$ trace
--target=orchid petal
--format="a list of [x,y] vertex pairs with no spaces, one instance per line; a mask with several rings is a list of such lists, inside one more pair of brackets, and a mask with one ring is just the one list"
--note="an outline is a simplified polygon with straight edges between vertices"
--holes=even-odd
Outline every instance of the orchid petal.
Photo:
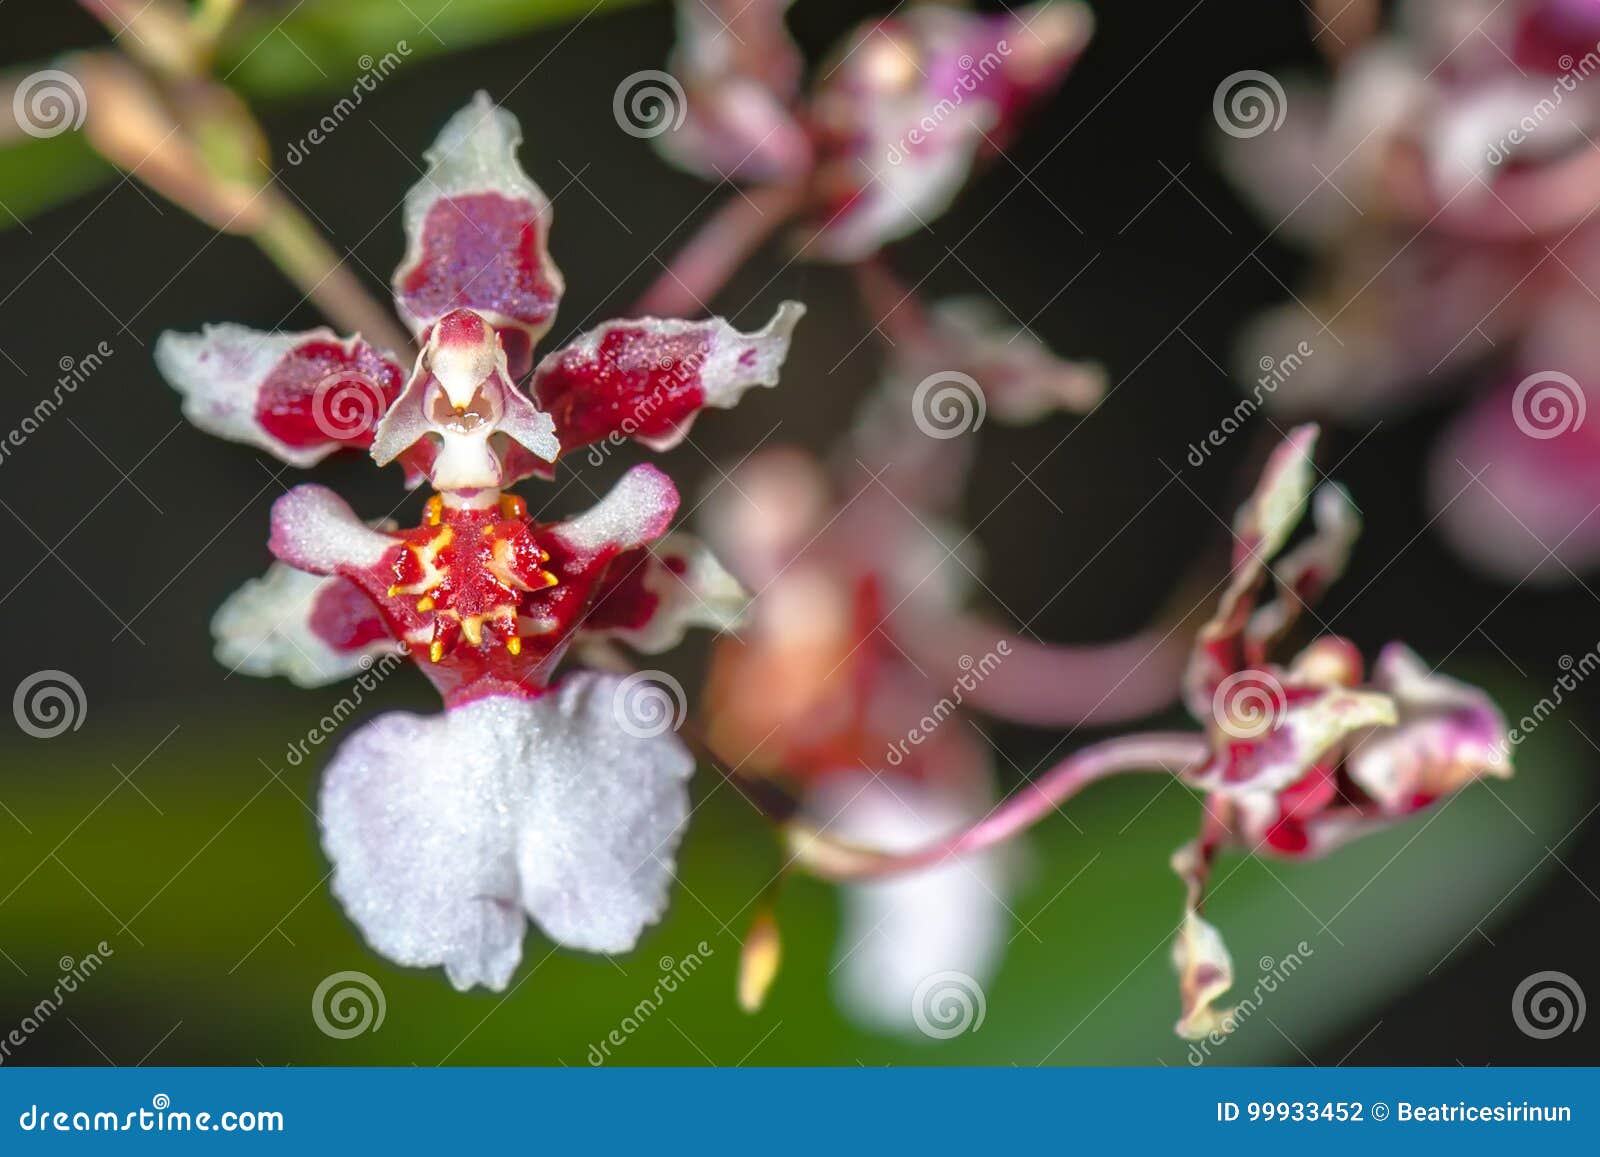
[[681,442],[701,408],[732,408],[751,386],[775,386],[795,328],[805,309],[796,302],[785,302],[763,329],[743,334],[721,319],[698,321],[648,319],[608,322],[541,360],[531,386],[540,406],[555,418],[557,436],[564,450],[608,439],[634,438],[654,450],[667,450]]
[[532,347],[550,326],[564,288],[563,277],[548,253],[547,238],[554,212],[548,199],[517,162],[516,153],[522,138],[517,119],[482,92],[451,118],[425,155],[429,167],[408,193],[403,210],[408,249],[392,280],[398,311],[419,338],[435,323],[456,308],[472,308],[501,330],[514,377],[520,377],[530,363]]
[[264,333],[233,324],[205,326],[199,334],[162,333],[155,348],[157,369],[183,397],[183,414],[200,429],[228,440],[257,446],[295,467],[309,467],[338,449],[369,447],[378,421],[399,393],[406,374],[398,364],[358,337],[341,339],[325,327],[297,334]]
[[502,991],[516,968],[528,917],[559,945],[608,954],[627,952],[666,909],[675,853],[689,813],[685,783],[694,767],[687,749],[671,734],[642,738],[619,727],[614,707],[621,680],[583,672],[536,700],[491,695],[428,718],[403,712],[381,716],[345,741],[328,767],[319,808],[325,850],[334,866],[333,890],[375,951],[403,965],[443,967],[458,990],[479,984]]
[[373,602],[354,584],[342,578],[318,576],[275,562],[263,577],[249,581],[226,600],[211,621],[218,662],[233,670],[256,676],[283,675],[300,687],[317,687],[356,675],[384,656],[404,654],[402,646],[392,638]]

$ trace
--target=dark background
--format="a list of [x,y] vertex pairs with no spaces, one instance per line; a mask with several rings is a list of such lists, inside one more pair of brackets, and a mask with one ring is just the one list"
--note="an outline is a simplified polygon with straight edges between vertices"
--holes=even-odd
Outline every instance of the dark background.
[[[1235,403],[1230,343],[1241,322],[1298,282],[1304,256],[1274,241],[1217,173],[1211,95],[1219,79],[1241,68],[1319,67],[1301,6],[1276,0],[1098,4],[1099,31],[1086,58],[1003,161],[986,172],[933,230],[893,247],[892,263],[931,294],[991,293],[1063,353],[1102,360],[1116,391],[1076,432],[1067,418],[1019,431],[990,425],[968,503],[998,596],[1027,616],[1046,640],[1104,640],[1142,625],[1198,556],[1223,540],[1214,515],[1235,505],[1264,442],[1256,428],[1193,469],[1185,450]],[[227,593],[265,567],[266,508],[296,472],[189,428],[149,362],[156,334],[213,320],[298,329],[321,321],[246,241],[219,236],[145,190],[123,182],[0,232],[0,427],[13,427],[52,386],[58,362],[108,341],[115,353],[44,428],[0,466],[1,594],[0,688],[44,666],[73,672],[91,704],[84,730],[48,743],[4,732],[0,795],[29,833],[0,816],[0,838],[16,841],[0,890],[19,885],[40,917],[19,930],[0,905],[0,943],[36,977],[23,942],[51,928],[52,891],[71,909],[87,902],[66,872],[25,873],[50,849],[24,801],[59,798],[88,766],[79,815],[113,786],[105,759],[125,771],[174,724],[200,753],[186,776],[260,780],[255,749],[236,760],[228,737],[314,720],[329,696],[225,673],[211,658],[207,619]],[[554,253],[569,283],[554,340],[626,311],[714,200],[707,185],[672,170],[611,121],[610,90],[628,72],[663,66],[672,31],[668,7],[650,3],[420,63],[385,81],[332,140],[280,176],[380,292],[401,251],[397,204],[442,119],[483,86],[524,122],[524,163],[557,202]],[[1594,805],[1592,736],[1600,734],[1592,696],[1585,694],[1545,727],[1564,733],[1584,785],[1558,827],[1537,837],[1552,854],[1505,898],[1438,966],[1295,1049],[1314,1063],[1544,1064],[1596,1060],[1594,1027],[1547,1042],[1526,1038],[1508,1016],[1511,991],[1530,972],[1558,968],[1600,993],[1593,955],[1597,842],[1590,826],[1557,843]],[[1584,588],[1510,589],[1468,571],[1430,530],[1420,494],[1425,450],[1457,396],[1445,391],[1436,407],[1382,423],[1339,468],[1367,518],[1350,581],[1333,592],[1323,616],[1371,652],[1394,636],[1453,671],[1486,672],[1537,700],[1559,673],[1557,662],[1600,641],[1600,607]],[[775,440],[824,448],[874,377],[881,349],[860,339],[865,323],[844,272],[785,261],[772,247],[715,304],[747,328],[791,296],[811,308],[780,387],[695,430],[703,454],[731,462],[781,421]],[[75,1033],[53,1024],[18,1060],[94,1062],[105,1037],[153,1042],[163,1018],[150,1006],[191,981],[180,974],[173,987],[85,996]],[[0,40],[8,66],[104,38],[72,4],[0,5]],[[268,878],[290,861],[311,882],[321,870],[307,819],[290,805],[290,823],[241,869]],[[390,509],[399,476],[343,459],[315,471],[365,512]],[[800,0],[790,22],[813,60],[870,6]],[[133,870],[167,838],[151,827],[97,828],[94,854]],[[221,1032],[176,1035],[156,1061],[250,1060],[259,1054]],[[315,95],[262,112],[279,149],[313,125],[330,101]],[[1005,726],[990,732],[1018,767],[1032,768],[1058,736]],[[1423,909],[1456,882],[1420,858],[1404,869],[1411,904]],[[700,452],[684,446],[667,465],[688,495],[713,476]],[[404,675],[382,689],[379,706],[428,706],[423,681]],[[177,937],[206,938],[213,916],[203,904],[174,919]],[[1338,462],[1368,431],[1330,429],[1322,462]],[[213,878],[218,909],[249,901],[246,881]],[[254,998],[241,981],[208,1006],[217,1020]],[[23,1008],[36,988],[12,975],[3,994]],[[686,647],[679,668],[696,671],[704,643]],[[621,460],[585,477],[597,492]],[[576,487],[557,501],[567,511],[588,501]],[[379,963],[347,943],[355,968]],[[1333,967],[1367,968],[1359,954]]]

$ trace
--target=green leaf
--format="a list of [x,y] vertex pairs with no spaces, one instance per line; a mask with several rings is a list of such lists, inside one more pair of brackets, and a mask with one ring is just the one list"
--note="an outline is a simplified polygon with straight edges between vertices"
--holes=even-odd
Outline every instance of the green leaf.
[[229,35],[219,71],[250,96],[277,97],[321,91],[347,90],[365,73],[390,52],[403,65],[492,42],[508,40],[545,25],[578,18],[639,0],[470,0],[414,0],[402,5],[390,0],[307,0],[281,20],[272,11],[242,15]]
[[[145,760],[161,733],[132,728],[110,745],[79,735],[9,744],[0,774],[10,831],[0,850],[5,949],[18,968],[0,962],[0,996],[6,1007],[29,1008],[54,984],[59,956],[80,959],[104,938],[115,956],[70,998],[72,1021],[120,1064],[136,1061],[181,1020],[149,1063],[382,1064],[484,1063],[759,1064],[1188,1064],[1190,1047],[1170,1033],[1179,1008],[1168,954],[1182,899],[1166,857],[1193,832],[1198,805],[1184,789],[1153,775],[1102,786],[1031,836],[1026,887],[1008,900],[1017,916],[1005,966],[986,990],[982,1029],[944,1042],[868,1036],[843,1020],[827,991],[835,938],[835,892],[816,881],[795,881],[779,903],[785,961],[766,1010],[747,1017],[734,1005],[738,942],[778,858],[756,815],[705,775],[669,918],[630,955],[613,960],[558,950],[532,931],[511,992],[456,994],[439,972],[393,968],[369,951],[330,897],[313,814],[320,748],[299,768],[287,765],[286,751],[337,699],[308,693],[303,712],[275,719],[218,720],[211,735],[186,726]],[[1475,786],[1426,816],[1311,864],[1225,859],[1207,909],[1234,951],[1238,1000],[1294,953],[1300,961],[1207,1063],[1294,1063],[1336,1033],[1365,1030],[1380,1007],[1474,944],[1534,893],[1591,792],[1588,751],[1554,718],[1518,749],[1516,778]],[[347,1040],[326,1036],[312,1020],[312,995],[323,978],[348,969],[370,974],[385,994],[383,1027]],[[55,1058],[100,1063],[75,1030],[57,1017],[29,1047]],[[692,956],[701,965],[666,994],[657,985]],[[1505,1015],[1506,1001],[1493,993],[1462,1015]],[[1523,689],[1501,700],[1514,705],[1538,698]]]
[[17,227],[31,217],[66,199],[92,189],[114,175],[114,170],[91,149],[80,133],[70,132],[58,136],[42,139],[24,138],[0,149],[0,229]]

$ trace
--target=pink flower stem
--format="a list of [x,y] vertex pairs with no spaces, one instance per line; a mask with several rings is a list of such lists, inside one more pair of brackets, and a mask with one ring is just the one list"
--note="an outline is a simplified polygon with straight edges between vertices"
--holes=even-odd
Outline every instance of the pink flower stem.
[[736,270],[771,234],[794,216],[801,206],[805,187],[798,185],[773,185],[732,196],[720,206],[639,300],[637,309],[642,315],[662,317],[693,317],[709,311],[708,302],[717,295]]
[[855,881],[873,879],[928,867],[952,857],[971,853],[1001,843],[1043,819],[1086,786],[1111,775],[1137,771],[1181,772],[1205,761],[1209,754],[1205,738],[1198,733],[1149,733],[1112,739],[1074,752],[1026,786],[1015,792],[979,822],[925,847],[904,853],[888,853],[850,846],[801,821],[791,821],[785,829],[796,864],[816,876],[833,881]]

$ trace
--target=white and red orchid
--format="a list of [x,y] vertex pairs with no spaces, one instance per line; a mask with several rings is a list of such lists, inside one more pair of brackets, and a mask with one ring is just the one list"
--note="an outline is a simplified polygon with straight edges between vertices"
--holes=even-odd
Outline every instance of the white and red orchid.
[[508,984],[529,918],[558,943],[595,952],[624,952],[665,909],[694,760],[675,735],[622,725],[624,680],[587,672],[552,681],[572,645],[616,639],[648,653],[672,647],[691,625],[726,627],[742,613],[745,595],[700,542],[667,531],[680,501],[670,478],[651,465],[634,466],[589,512],[560,522],[539,522],[507,487],[528,476],[548,477],[570,452],[597,442],[637,441],[660,450],[681,441],[701,408],[733,406],[748,387],[774,385],[802,307],[787,302],[764,330],[744,335],[722,320],[607,323],[533,365],[533,350],[552,322],[564,282],[547,249],[552,206],[515,159],[521,133],[514,118],[480,93],[440,134],[404,207],[408,248],[393,281],[397,308],[419,345],[409,371],[389,352],[321,330],[296,335],[260,334],[232,324],[161,337],[156,359],[197,426],[304,467],[339,449],[365,449],[378,464],[402,463],[409,485],[432,484],[422,526],[368,525],[328,488],[305,484],[275,503],[269,545],[278,563],[226,602],[213,623],[220,659],[252,675],[283,674],[308,687],[347,676],[382,654],[408,652],[444,697],[443,715],[386,714],[343,742],[326,771],[319,812],[336,894],[375,950],[404,965],[442,965],[457,987]]

